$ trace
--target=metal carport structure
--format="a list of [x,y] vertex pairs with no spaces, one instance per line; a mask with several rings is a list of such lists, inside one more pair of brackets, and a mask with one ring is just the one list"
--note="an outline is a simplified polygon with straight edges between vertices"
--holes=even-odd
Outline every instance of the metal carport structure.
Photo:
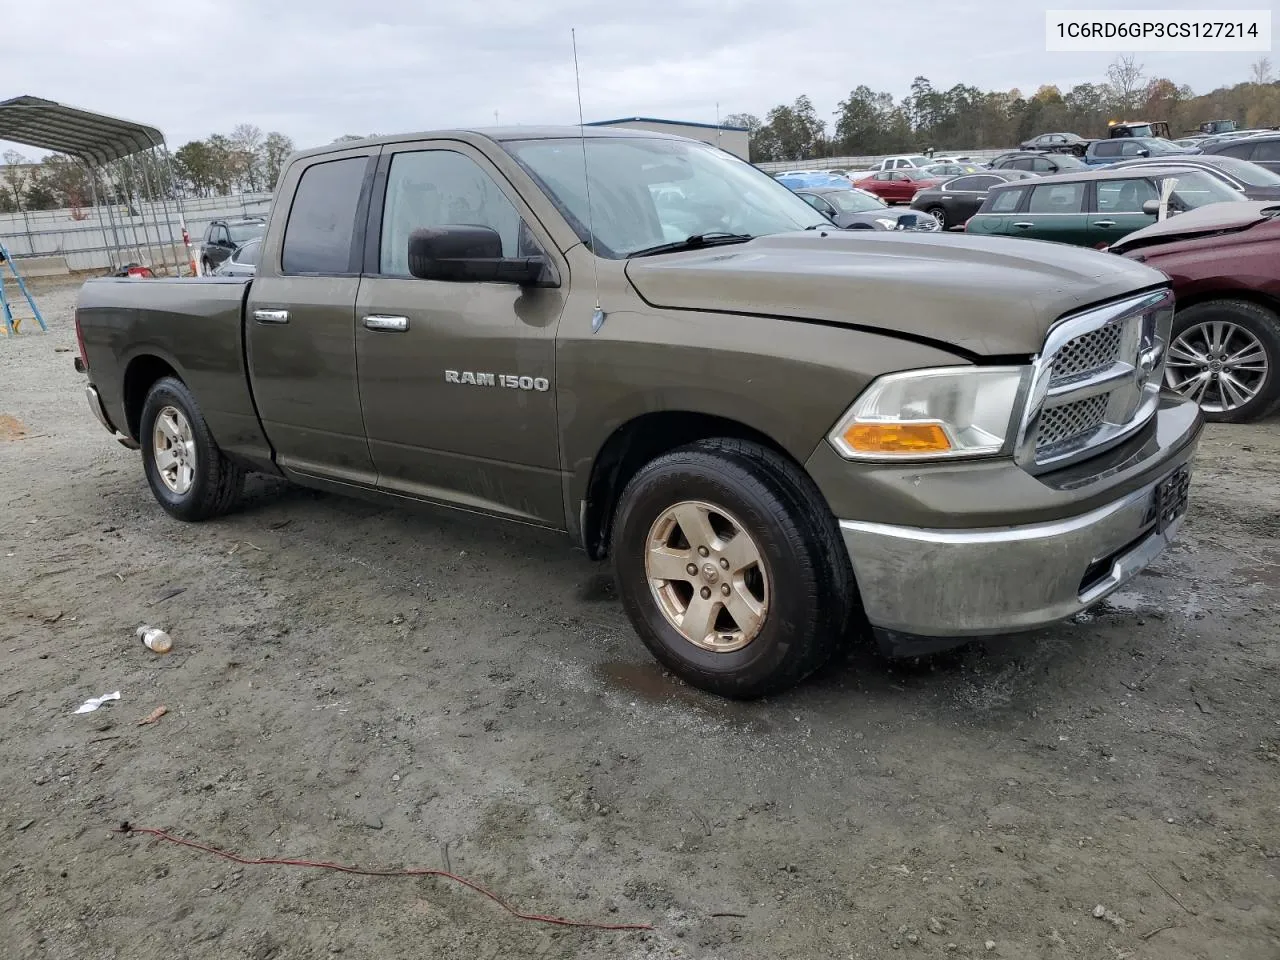
[[[94,207],[107,210],[107,223],[99,219],[112,269],[122,268],[135,252],[137,259],[150,259],[149,267],[156,273],[168,273],[170,266],[165,248],[174,254],[185,247],[186,261],[196,273],[180,197],[163,134],[155,127],[76,108],[26,94],[0,102],[0,139],[67,155],[80,162],[88,173]],[[173,204],[182,237],[175,236],[169,205]],[[178,254],[173,265],[179,274],[182,257]],[[115,207],[123,203],[127,210],[117,215]],[[168,244],[161,234],[167,228]]]

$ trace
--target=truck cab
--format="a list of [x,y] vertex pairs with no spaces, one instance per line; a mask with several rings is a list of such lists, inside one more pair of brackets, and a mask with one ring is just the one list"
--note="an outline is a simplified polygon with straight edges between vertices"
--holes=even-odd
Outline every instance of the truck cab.
[[1154,138],[1171,139],[1169,124],[1164,121],[1135,121],[1127,122],[1111,121],[1108,126],[1108,138]]

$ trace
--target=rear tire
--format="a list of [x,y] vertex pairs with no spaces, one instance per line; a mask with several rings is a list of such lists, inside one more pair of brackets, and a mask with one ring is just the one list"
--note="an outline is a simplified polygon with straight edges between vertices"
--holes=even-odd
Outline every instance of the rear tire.
[[934,206],[927,209],[925,212],[933,217],[938,223],[940,231],[948,228],[949,224],[947,220],[947,214],[945,208],[938,206]]
[[201,521],[227,513],[236,505],[243,487],[244,470],[226,459],[215,442],[195,399],[184,383],[174,377],[163,377],[152,386],[144,403],[140,421],[139,438],[146,476],[155,498],[170,515],[185,521]]
[[1275,312],[1248,300],[1222,299],[1200,303],[1176,312],[1166,368],[1166,386],[1200,403],[1207,421],[1241,423],[1259,420],[1280,407],[1280,316]]
[[651,460],[629,481],[619,501],[611,547],[621,602],[643,642],[666,667],[690,684],[725,697],[750,699],[781,691],[803,680],[829,658],[846,630],[857,601],[852,571],[835,522],[815,485],[800,469],[779,454],[753,442],[713,438]]

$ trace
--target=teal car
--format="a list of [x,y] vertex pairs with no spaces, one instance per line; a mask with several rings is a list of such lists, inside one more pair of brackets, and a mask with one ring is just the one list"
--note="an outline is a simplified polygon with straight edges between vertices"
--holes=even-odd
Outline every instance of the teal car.
[[1170,180],[1175,182],[1169,201],[1170,216],[1212,203],[1238,201],[1241,194],[1202,170],[1174,165],[1098,170],[1017,181],[992,187],[979,211],[966,222],[967,234],[1013,236],[1103,248],[1134,231],[1155,223],[1163,185]]

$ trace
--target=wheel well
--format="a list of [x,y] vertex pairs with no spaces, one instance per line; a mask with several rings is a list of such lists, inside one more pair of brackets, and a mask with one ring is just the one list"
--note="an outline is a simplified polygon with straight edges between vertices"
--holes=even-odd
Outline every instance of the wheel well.
[[1177,301],[1176,306],[1178,310],[1184,309],[1204,303],[1219,300],[1239,300],[1253,303],[1274,312],[1280,313],[1280,299],[1268,295],[1257,291],[1245,289],[1219,289],[1221,290],[1202,291]]
[[127,428],[131,437],[137,440],[139,436],[141,414],[147,395],[154,384],[160,379],[167,376],[178,377],[176,372],[166,361],[154,356],[146,355],[133,358],[125,371],[123,390]]
[[633,476],[646,464],[665,453],[704,439],[723,437],[754,441],[792,459],[788,453],[768,436],[740,422],[712,415],[680,411],[669,411],[642,415],[620,426],[607,440],[596,457],[588,484],[581,537],[588,554],[593,560],[607,557],[613,516],[619,496]]

